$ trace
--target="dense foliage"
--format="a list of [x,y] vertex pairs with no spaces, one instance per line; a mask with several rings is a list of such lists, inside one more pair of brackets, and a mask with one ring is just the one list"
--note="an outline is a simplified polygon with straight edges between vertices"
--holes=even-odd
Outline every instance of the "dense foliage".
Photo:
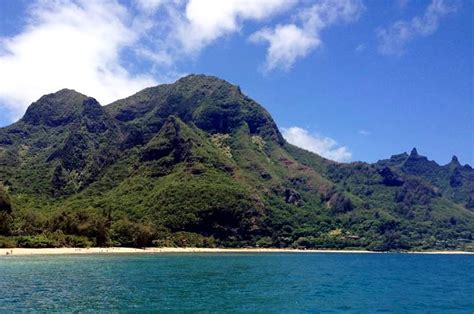
[[447,166],[440,166],[417,153],[396,155],[374,164],[359,163],[341,164],[329,161],[285,142],[268,112],[241,92],[239,88],[217,78],[192,74],[172,84],[149,88],[103,108],[93,99],[71,90],[64,90],[43,97],[31,105],[22,120],[0,130],[0,247],[117,246],[199,246],[327,248],[354,248],[378,250],[445,249],[474,250],[474,170],[468,166],[461,166],[456,158]]

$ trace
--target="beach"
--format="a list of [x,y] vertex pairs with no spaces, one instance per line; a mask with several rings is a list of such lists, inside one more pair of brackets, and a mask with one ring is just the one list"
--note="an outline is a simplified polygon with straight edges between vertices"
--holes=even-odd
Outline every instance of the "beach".
[[[341,250],[327,249],[329,250],[319,249],[315,250],[311,249],[306,250],[296,249],[264,248],[176,248],[172,247],[162,248],[138,248],[116,247],[102,247],[80,248],[68,248],[4,248],[0,249],[0,257],[11,256],[56,255],[87,254],[146,254],[169,253],[346,253],[351,254],[355,253],[362,254],[383,254],[389,252],[379,252],[364,250]],[[411,251],[409,252],[401,252],[399,253],[418,254],[474,254],[474,252],[460,251]]]

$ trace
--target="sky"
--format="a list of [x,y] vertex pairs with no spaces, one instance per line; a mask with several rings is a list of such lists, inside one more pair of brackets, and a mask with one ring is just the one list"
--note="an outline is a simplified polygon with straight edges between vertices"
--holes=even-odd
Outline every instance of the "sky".
[[474,164],[474,2],[458,0],[225,0],[48,0],[1,0],[0,5],[0,126],[6,126],[19,119],[29,105],[43,95],[65,88],[71,88],[95,98],[104,105],[150,86],[172,82],[186,74],[201,73],[217,76],[241,87],[242,91],[265,107],[272,115],[287,141],[328,158],[343,162],[360,161],[373,162],[417,147],[419,153],[442,164],[448,163],[454,154],[464,163]]

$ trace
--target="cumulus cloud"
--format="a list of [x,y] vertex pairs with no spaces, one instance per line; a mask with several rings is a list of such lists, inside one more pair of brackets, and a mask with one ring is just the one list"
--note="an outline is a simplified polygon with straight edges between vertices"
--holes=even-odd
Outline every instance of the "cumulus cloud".
[[283,128],[282,131],[283,137],[290,143],[294,145],[315,153],[329,159],[340,162],[346,162],[351,160],[352,154],[346,146],[340,146],[333,138],[310,134],[306,129],[298,127],[292,127],[288,128]]
[[120,53],[123,48],[135,44],[138,34],[128,25],[130,17],[124,7],[114,1],[87,1],[42,1],[31,6],[27,25],[21,33],[12,38],[0,38],[0,103],[9,108],[15,117],[21,114],[28,104],[45,94],[66,87],[72,88],[95,97],[103,104],[125,96],[156,83],[154,79],[148,75],[132,75],[120,62]]
[[444,0],[432,0],[422,16],[417,16],[408,21],[400,20],[385,28],[380,28],[375,31],[379,40],[379,45],[378,49],[381,54],[388,55],[400,55],[404,54],[406,45],[411,41],[418,37],[425,37],[431,35],[438,29],[441,19],[457,10],[458,6],[452,2],[447,2]]
[[182,47],[187,52],[197,52],[205,46],[222,36],[239,31],[242,26],[242,21],[249,20],[259,21],[286,10],[295,4],[295,0],[261,0],[257,1],[239,0],[212,1],[206,0],[191,0],[186,4],[184,15],[180,18],[175,17],[175,20],[178,38]]
[[265,70],[269,71],[277,69],[290,70],[297,59],[305,57],[313,50],[322,45],[321,34],[323,30],[330,26],[340,23],[348,23],[358,19],[364,8],[360,0],[319,0],[312,6],[301,11],[296,17],[296,22],[282,25],[278,25],[273,28],[264,28],[253,34],[249,38],[250,41],[256,43],[268,43],[268,48],[266,57]]
[[320,40],[292,23],[285,25],[277,25],[274,29],[266,28],[261,30],[250,37],[250,40],[254,42],[260,42],[265,41],[269,42],[269,47],[267,53],[265,69],[268,70],[272,70],[278,68],[288,71],[293,65],[297,58],[305,57],[310,51],[320,44]]

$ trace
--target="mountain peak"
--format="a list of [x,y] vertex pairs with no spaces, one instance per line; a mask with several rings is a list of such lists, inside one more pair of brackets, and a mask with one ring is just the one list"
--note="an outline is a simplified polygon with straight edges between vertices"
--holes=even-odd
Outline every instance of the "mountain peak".
[[191,74],[177,80],[173,85],[182,86],[187,89],[192,90],[198,89],[204,92],[208,91],[209,92],[215,91],[217,89],[221,88],[225,89],[234,94],[242,94],[239,86],[233,84],[223,79],[214,76],[202,74]]
[[73,89],[64,88],[54,93],[47,94],[41,97],[37,102],[49,102],[53,103],[57,105],[61,105],[67,103],[73,105],[81,104],[81,102],[89,97]]
[[64,88],[57,91],[57,92],[46,95],[44,96],[59,96],[61,95],[70,97],[73,96],[78,96],[87,97],[87,96],[81,93],[76,91],[77,90],[66,88]]
[[411,151],[410,156],[414,157],[418,157],[419,155],[416,148],[414,147]]
[[127,123],[140,119],[146,130],[152,135],[158,131],[168,116],[173,115],[178,116],[184,123],[193,123],[199,128],[210,133],[231,133],[246,125],[250,134],[262,136],[263,138],[272,139],[282,144],[284,140],[270,114],[260,105],[242,93],[239,87],[217,77],[200,74],[192,74],[178,80],[174,83],[148,88],[136,94],[106,106],[109,113],[119,121]]
[[23,122],[34,125],[45,124],[53,127],[69,123],[82,113],[85,109],[90,110],[101,106],[95,99],[80,93],[72,89],[62,89],[56,92],[42,96],[39,100],[31,104],[22,119]]
[[189,75],[182,77],[176,81],[176,83],[185,82],[210,82],[208,83],[217,82],[231,84],[223,79],[219,78],[215,76],[203,74],[189,74]]
[[223,81],[223,80],[217,77],[212,75],[200,74],[191,73],[178,79],[178,83],[179,81],[194,80],[218,80]]
[[453,155],[450,164],[454,165],[459,166],[461,165],[456,155]]

